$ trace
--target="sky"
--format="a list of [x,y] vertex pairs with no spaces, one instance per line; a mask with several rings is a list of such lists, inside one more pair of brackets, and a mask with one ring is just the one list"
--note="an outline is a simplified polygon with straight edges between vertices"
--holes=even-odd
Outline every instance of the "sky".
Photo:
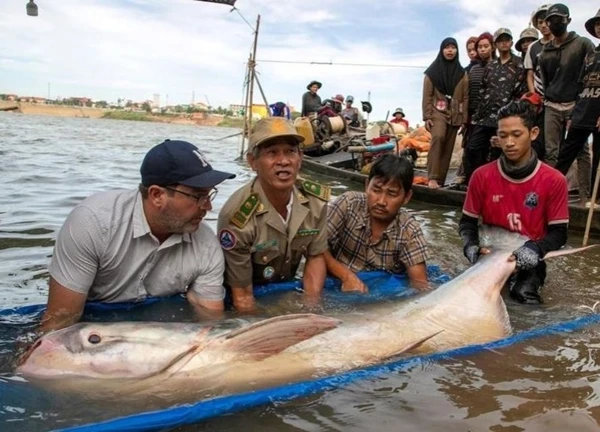
[[[261,16],[257,54],[257,73],[269,103],[283,101],[299,109],[308,82],[314,79],[324,83],[319,95],[324,99],[337,94],[354,95],[356,102],[369,99],[374,107],[369,120],[382,120],[397,107],[402,107],[412,123],[422,122],[421,97],[424,70],[435,58],[442,40],[449,36],[457,38],[461,63],[466,67],[468,60],[464,44],[469,36],[507,26],[515,37],[528,26],[531,14],[542,3],[526,0],[238,0],[234,12],[230,6],[187,0],[37,0],[39,17],[26,16],[26,0],[1,0],[0,10],[0,93],[47,97],[85,97],[113,102],[120,98],[144,101],[159,93],[161,105],[204,102],[216,107],[242,103],[245,69],[252,44],[257,15]],[[590,0],[574,0],[566,3],[571,11],[572,22],[569,29],[589,37],[583,23],[596,14],[598,5]],[[380,66],[344,66],[339,63],[375,64]],[[254,103],[263,103],[260,94],[256,89]],[[316,65],[309,62],[329,62],[333,65]],[[278,63],[273,61],[304,62],[308,63]]]

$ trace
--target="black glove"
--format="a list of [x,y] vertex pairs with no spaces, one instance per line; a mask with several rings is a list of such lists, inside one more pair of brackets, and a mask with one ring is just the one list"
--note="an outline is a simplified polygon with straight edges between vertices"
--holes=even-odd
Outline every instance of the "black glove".
[[540,248],[532,241],[527,241],[520,247],[513,252],[513,254],[516,258],[516,263],[517,269],[530,270],[536,267],[539,263],[542,257]]
[[465,244],[463,251],[465,256],[471,264],[475,264],[475,263],[478,259],[480,255],[480,248],[478,244],[470,243],[466,245]]

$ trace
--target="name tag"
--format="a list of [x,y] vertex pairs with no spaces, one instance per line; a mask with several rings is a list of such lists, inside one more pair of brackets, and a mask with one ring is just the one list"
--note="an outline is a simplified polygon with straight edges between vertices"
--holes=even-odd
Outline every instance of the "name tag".
[[302,229],[304,230],[299,230],[296,235],[296,237],[303,237],[317,235],[321,232],[320,231],[319,229]]
[[274,239],[258,244],[252,249],[255,251],[260,251],[268,249],[277,247],[278,245],[278,240]]

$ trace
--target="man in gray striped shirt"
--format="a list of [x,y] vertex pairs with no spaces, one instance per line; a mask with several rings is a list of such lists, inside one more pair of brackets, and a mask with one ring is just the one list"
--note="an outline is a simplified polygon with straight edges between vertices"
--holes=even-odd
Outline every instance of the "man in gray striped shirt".
[[213,232],[202,220],[208,211],[217,192],[215,186],[227,179],[234,178],[234,174],[214,170],[197,147],[187,142],[167,140],[151,149],[146,155],[141,167],[141,183],[137,190],[116,190],[98,193],[86,199],[73,209],[59,232],[49,269],[50,277],[47,309],[42,320],[41,331],[47,331],[68,326],[79,320],[87,301],[116,302],[141,301],[151,296],[164,296],[185,293],[190,304],[202,315],[223,309],[224,290],[223,285],[224,260],[220,245]]

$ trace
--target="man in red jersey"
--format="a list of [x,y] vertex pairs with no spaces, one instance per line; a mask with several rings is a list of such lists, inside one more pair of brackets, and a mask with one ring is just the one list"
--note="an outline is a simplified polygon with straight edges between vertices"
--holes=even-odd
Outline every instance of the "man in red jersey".
[[529,103],[523,100],[511,102],[498,111],[498,136],[502,154],[500,158],[477,169],[470,182],[458,230],[464,245],[464,254],[471,263],[475,263],[480,255],[490,251],[479,246],[478,221],[480,217],[483,224],[498,226],[513,232],[517,232],[529,238],[522,246],[515,250],[509,260],[516,260],[517,270],[510,282],[510,295],[521,303],[538,304],[543,302],[539,292],[546,275],[546,265],[542,259],[546,253],[561,248],[566,242],[569,217],[568,208],[568,191],[566,179],[559,171],[539,161],[531,145],[540,131],[535,125],[536,114]]

